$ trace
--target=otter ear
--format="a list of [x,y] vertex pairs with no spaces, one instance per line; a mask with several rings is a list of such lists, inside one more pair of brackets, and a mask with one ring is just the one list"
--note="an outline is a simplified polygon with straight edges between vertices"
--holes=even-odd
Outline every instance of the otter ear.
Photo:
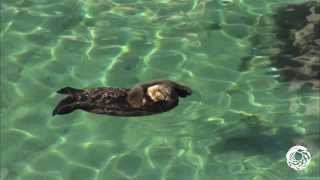
[[141,107],[143,105],[144,93],[143,88],[141,86],[137,86],[133,88],[128,92],[127,100],[130,105],[136,108]]

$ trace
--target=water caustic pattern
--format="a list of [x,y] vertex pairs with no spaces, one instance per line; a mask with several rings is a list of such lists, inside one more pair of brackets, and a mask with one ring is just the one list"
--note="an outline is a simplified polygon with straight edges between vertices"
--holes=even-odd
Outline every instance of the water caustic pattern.
[[[264,180],[291,179],[318,179],[320,175],[319,168],[319,95],[316,91],[308,89],[297,90],[287,83],[278,81],[277,69],[269,66],[268,52],[260,52],[250,43],[253,36],[260,33],[259,25],[264,24],[265,37],[262,43],[267,47],[276,40],[273,30],[272,16],[275,8],[283,4],[304,1],[280,0],[161,0],[55,0],[3,0],[1,8],[1,135],[1,180],[182,180],[245,179]],[[153,79],[172,79],[191,86],[195,94],[181,103],[177,108],[169,112],[157,115],[137,118],[123,118],[97,115],[80,112],[76,112],[66,116],[51,117],[51,112],[59,97],[54,91],[64,86],[83,87],[110,86],[129,87],[138,82],[144,82]],[[284,156],[291,146],[302,143],[310,149],[312,157],[311,163],[305,171],[297,172],[288,167]],[[253,56],[249,68],[244,68],[245,57]]]

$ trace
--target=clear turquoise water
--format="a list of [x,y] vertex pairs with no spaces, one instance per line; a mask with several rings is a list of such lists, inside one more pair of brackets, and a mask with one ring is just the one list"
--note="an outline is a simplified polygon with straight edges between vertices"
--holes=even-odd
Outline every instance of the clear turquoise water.
[[[296,84],[277,81],[276,75],[272,75],[273,68],[265,65],[269,63],[268,56],[256,54],[252,67],[245,71],[239,71],[242,58],[252,54],[253,48],[248,38],[260,32],[258,25],[262,18],[268,22],[269,18],[274,12],[273,7],[290,2],[300,2],[304,0],[239,0],[225,6],[218,0],[81,0],[3,0],[1,8],[1,145],[1,180],[215,180],[252,179],[256,180],[299,179],[315,180],[320,178],[319,143],[313,139],[319,139],[320,119],[320,97],[317,91],[301,91],[293,90]],[[54,91],[64,86],[83,87],[110,86],[126,87],[153,79],[171,79],[191,86],[195,92],[192,96],[183,100],[179,106],[170,112],[152,116],[135,118],[123,118],[97,115],[78,111],[66,116],[51,117],[51,111],[60,98]],[[307,169],[299,172],[290,169],[286,163],[285,154],[295,142],[303,142],[311,148],[312,160]],[[274,26],[266,24],[266,46],[275,39],[272,33],[267,33]],[[214,23],[223,23],[222,30],[211,30]]]

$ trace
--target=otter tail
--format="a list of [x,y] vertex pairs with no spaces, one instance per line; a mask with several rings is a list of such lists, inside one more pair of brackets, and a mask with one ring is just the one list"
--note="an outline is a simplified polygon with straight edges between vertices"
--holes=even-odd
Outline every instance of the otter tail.
[[83,102],[79,102],[77,96],[80,95],[84,91],[82,90],[69,87],[65,87],[57,91],[57,93],[61,94],[65,94],[69,95],[58,103],[58,104],[54,109],[52,113],[52,116],[59,114],[59,115],[63,114],[67,114],[72,112],[77,109],[81,109],[84,104]]
[[56,92],[60,94],[64,94],[73,95],[78,94],[83,92],[83,90],[70,87],[65,87],[60,89]]

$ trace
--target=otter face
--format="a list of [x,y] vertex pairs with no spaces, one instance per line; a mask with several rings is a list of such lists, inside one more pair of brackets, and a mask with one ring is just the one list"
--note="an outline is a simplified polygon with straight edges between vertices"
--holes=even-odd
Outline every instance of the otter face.
[[138,108],[144,105],[146,101],[146,100],[144,96],[143,88],[141,86],[137,86],[133,88],[129,91],[128,95],[127,100],[130,105],[135,108]]
[[163,85],[153,85],[155,86],[151,86],[147,89],[147,93],[154,102],[163,101],[169,100],[171,92],[171,88],[167,86]]

